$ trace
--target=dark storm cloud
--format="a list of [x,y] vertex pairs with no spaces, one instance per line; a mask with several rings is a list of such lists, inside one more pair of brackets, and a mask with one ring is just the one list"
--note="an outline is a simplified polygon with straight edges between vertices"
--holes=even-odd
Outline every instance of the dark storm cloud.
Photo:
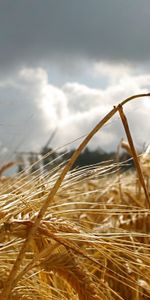
[[[89,131],[102,116],[118,101],[132,94],[140,92],[148,92],[150,77],[145,70],[145,64],[149,72],[149,65],[150,41],[149,37],[150,19],[150,0],[25,0],[0,0],[0,158],[2,153],[9,155],[16,151],[41,149],[53,129],[58,125],[58,131],[53,146],[64,145]],[[98,135],[93,141],[93,147],[101,146],[108,150],[114,148],[123,132],[118,125],[112,130],[109,125],[104,131],[100,139]],[[137,141],[149,141],[149,103],[142,108],[143,114],[140,118],[143,122],[145,127],[141,127],[141,123],[134,128],[135,121],[139,120],[140,110],[131,123]],[[76,78],[72,79],[76,70],[77,74]],[[138,62],[136,69],[133,62]],[[143,73],[139,77],[139,70]]]
[[0,3],[0,62],[1,70],[7,68],[45,64],[52,61],[56,63],[66,57],[70,60],[81,57],[97,60],[140,61],[149,60],[150,46],[149,30],[150,26],[150,1],[132,0],[68,0],[1,0]]

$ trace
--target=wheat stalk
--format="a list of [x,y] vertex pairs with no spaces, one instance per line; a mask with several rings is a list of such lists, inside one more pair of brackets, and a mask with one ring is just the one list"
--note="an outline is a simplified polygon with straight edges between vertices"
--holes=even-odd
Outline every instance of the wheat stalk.
[[[119,105],[114,107],[95,127],[88,135],[83,141],[78,148],[74,153],[58,177],[53,187],[49,193],[46,199],[39,210],[37,215],[34,219],[32,226],[28,229],[27,236],[25,236],[25,240],[22,245],[18,255],[16,259],[13,264],[12,270],[11,270],[7,279],[7,283],[4,287],[0,296],[0,300],[7,300],[10,296],[12,288],[14,288],[20,278],[17,274],[19,270],[26,253],[30,245],[35,237],[39,227],[41,221],[49,206],[61,185],[66,175],[71,168],[78,157],[87,144],[91,139],[95,133],[103,127],[113,116],[118,110],[126,131],[130,146],[133,156],[138,172],[141,184],[144,190],[147,199],[149,202],[149,195],[147,190],[139,163],[137,157],[132,139],[124,113],[122,107],[128,102],[132,100],[137,98],[150,96],[150,94],[140,94],[138,95],[132,96],[122,101]],[[67,246],[71,248],[70,244]],[[5,213],[4,216],[5,218]],[[14,284],[15,281],[15,285]]]

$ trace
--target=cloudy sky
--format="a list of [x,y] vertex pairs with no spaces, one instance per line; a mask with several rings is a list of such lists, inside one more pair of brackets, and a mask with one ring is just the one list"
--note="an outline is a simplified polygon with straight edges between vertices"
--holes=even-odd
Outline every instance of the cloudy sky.
[[[57,126],[57,131],[52,143],[52,147],[60,147],[84,135],[116,104],[126,97],[139,93],[150,92],[150,0],[144,0],[39,0],[0,0],[0,144],[1,160],[16,151],[27,150],[40,150],[47,141],[53,131]],[[141,147],[144,143],[148,144],[150,140],[150,98],[141,101],[137,100],[126,106],[126,111],[137,147]],[[89,143],[91,148],[100,147],[107,151],[114,150],[124,133],[118,115]]]

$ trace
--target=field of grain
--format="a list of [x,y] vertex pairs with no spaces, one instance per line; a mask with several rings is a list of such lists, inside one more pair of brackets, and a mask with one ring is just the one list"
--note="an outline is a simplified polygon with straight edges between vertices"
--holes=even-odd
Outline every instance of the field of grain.
[[[149,209],[150,205],[149,198],[150,155],[148,151],[139,157],[136,152],[128,125],[122,107],[126,101],[113,109],[93,130],[82,143],[69,161],[44,173],[40,174],[38,170],[31,174],[21,174],[8,178],[1,177],[0,186],[0,286],[0,300],[17,299],[52,300],[56,299],[65,300],[114,300],[118,299],[145,300],[150,298],[150,214]],[[121,166],[119,162],[108,162],[77,169],[71,169],[75,160],[93,135],[118,110],[127,135],[128,147],[135,165],[135,170],[124,173],[120,171]]]

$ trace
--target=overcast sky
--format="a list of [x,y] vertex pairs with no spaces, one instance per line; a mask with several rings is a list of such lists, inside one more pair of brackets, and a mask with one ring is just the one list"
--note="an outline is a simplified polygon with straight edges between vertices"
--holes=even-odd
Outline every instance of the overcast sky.
[[[52,143],[52,147],[60,147],[87,133],[114,105],[124,98],[137,93],[150,92],[150,38],[149,34],[150,22],[150,0],[144,0],[39,0],[0,0],[0,143],[1,159],[8,156],[15,151],[26,150],[40,150],[48,139],[51,133],[57,126],[57,132]],[[145,141],[147,145],[150,141],[150,98],[127,105],[126,110],[137,147],[141,147]],[[104,129],[101,133],[97,134],[89,146],[93,148],[100,147],[107,151],[116,149],[117,144],[124,135],[118,116],[116,116]]]

